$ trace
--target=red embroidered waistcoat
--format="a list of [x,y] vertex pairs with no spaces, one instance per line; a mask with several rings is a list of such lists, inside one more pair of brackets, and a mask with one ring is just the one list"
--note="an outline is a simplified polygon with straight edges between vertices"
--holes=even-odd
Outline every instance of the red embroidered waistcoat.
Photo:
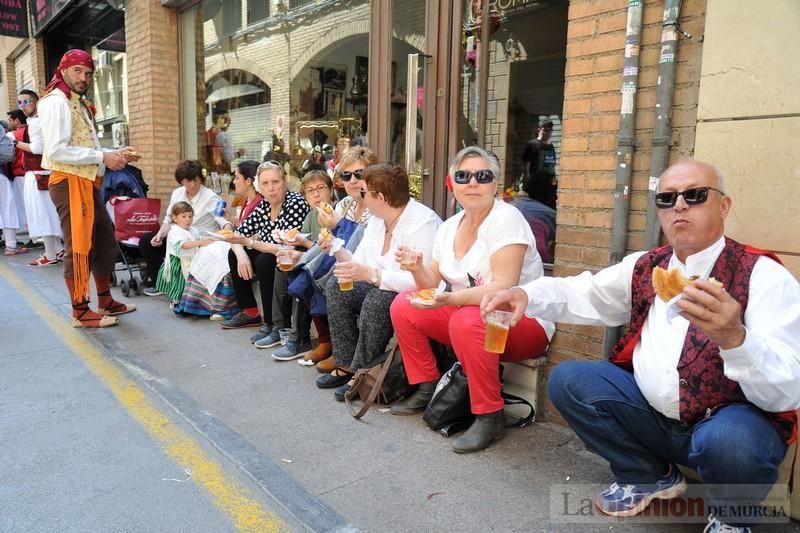
[[[679,382],[679,410],[681,423],[692,425],[721,406],[732,403],[749,403],[737,382],[728,379],[724,374],[724,366],[719,347],[694,325],[690,323],[678,364]],[[632,280],[631,318],[628,330],[611,351],[610,362],[632,371],[633,351],[640,338],[643,326],[656,295],[651,281],[652,269],[656,266],[667,268],[673,253],[673,248],[668,245],[650,251],[636,261]],[[773,254],[744,245],[725,237],[725,246],[711,271],[711,276],[720,281],[731,296],[740,303],[742,323],[748,302],[750,276],[757,260],[765,255],[779,262]],[[793,442],[797,436],[795,411],[779,413],[764,412],[787,443]]]
[[[23,163],[25,171],[42,171],[43,169],[41,165],[42,161],[42,154],[35,154],[27,152],[23,152]],[[30,143],[29,133],[26,126],[24,133],[23,142]]]

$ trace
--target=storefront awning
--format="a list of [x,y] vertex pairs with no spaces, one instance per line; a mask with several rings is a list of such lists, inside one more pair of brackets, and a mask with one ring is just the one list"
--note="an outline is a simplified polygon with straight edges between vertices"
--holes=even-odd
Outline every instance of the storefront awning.
[[212,92],[206,99],[206,103],[212,104],[222,100],[246,96],[265,92],[263,88],[248,84],[242,84],[236,85],[222,87]]

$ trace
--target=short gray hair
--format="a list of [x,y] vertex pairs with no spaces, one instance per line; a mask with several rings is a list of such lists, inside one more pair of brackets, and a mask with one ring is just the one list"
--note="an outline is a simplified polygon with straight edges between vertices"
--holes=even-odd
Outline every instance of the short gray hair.
[[723,194],[728,195],[726,180],[725,176],[718,167],[710,163],[691,158],[686,158],[678,161],[672,165],[671,165],[661,174],[656,192],[660,192],[660,179],[674,166],[687,163],[705,167],[710,170],[717,180],[716,186]]
[[501,173],[500,164],[496,156],[477,146],[469,146],[462,149],[456,154],[452,160],[448,170],[450,176],[452,177],[464,160],[475,157],[481,157],[487,161],[489,169],[493,172],[495,179],[499,181],[501,177]]
[[728,193],[726,182],[726,178],[719,168],[712,164],[708,164],[713,171],[716,177],[717,181],[717,187],[723,194],[727,195]]
[[256,175],[257,180],[263,172],[270,170],[277,170],[279,173],[282,180],[286,181],[285,171],[281,163],[275,160],[263,161],[257,168]]

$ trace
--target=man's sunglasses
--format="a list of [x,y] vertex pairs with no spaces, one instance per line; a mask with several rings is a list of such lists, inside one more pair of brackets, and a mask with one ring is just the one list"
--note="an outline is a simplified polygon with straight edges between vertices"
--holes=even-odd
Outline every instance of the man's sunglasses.
[[23,100],[17,100],[17,105],[20,106],[24,105],[28,105],[32,102],[31,101],[30,99],[25,99]]
[[360,192],[362,199],[365,198],[367,193],[373,193],[377,194],[376,191],[372,191],[363,189],[361,189]]
[[453,177],[456,184],[468,184],[474,176],[478,184],[487,184],[492,182],[495,178],[493,171],[489,169],[483,169],[472,172],[464,170],[459,170],[455,172]]
[[676,205],[678,197],[682,196],[688,205],[697,205],[706,202],[708,198],[708,192],[712,190],[717,192],[724,196],[724,192],[713,187],[700,187],[678,192],[663,192],[655,194],[655,205],[659,208],[671,208]]
[[360,181],[362,175],[363,169],[358,169],[353,171],[344,171],[340,173],[340,176],[343,181],[350,181],[354,177]]

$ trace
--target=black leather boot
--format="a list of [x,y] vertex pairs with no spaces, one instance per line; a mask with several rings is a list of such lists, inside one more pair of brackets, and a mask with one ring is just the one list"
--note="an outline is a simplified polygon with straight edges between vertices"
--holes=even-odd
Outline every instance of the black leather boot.
[[472,425],[460,436],[453,441],[452,446],[453,450],[458,453],[469,453],[479,451],[488,447],[492,441],[501,439],[505,431],[505,419],[504,410],[493,413],[477,415]]
[[403,416],[413,415],[424,411],[432,397],[433,393],[439,380],[432,380],[434,381],[420,383],[416,391],[409,397],[392,405],[390,409],[391,414]]

